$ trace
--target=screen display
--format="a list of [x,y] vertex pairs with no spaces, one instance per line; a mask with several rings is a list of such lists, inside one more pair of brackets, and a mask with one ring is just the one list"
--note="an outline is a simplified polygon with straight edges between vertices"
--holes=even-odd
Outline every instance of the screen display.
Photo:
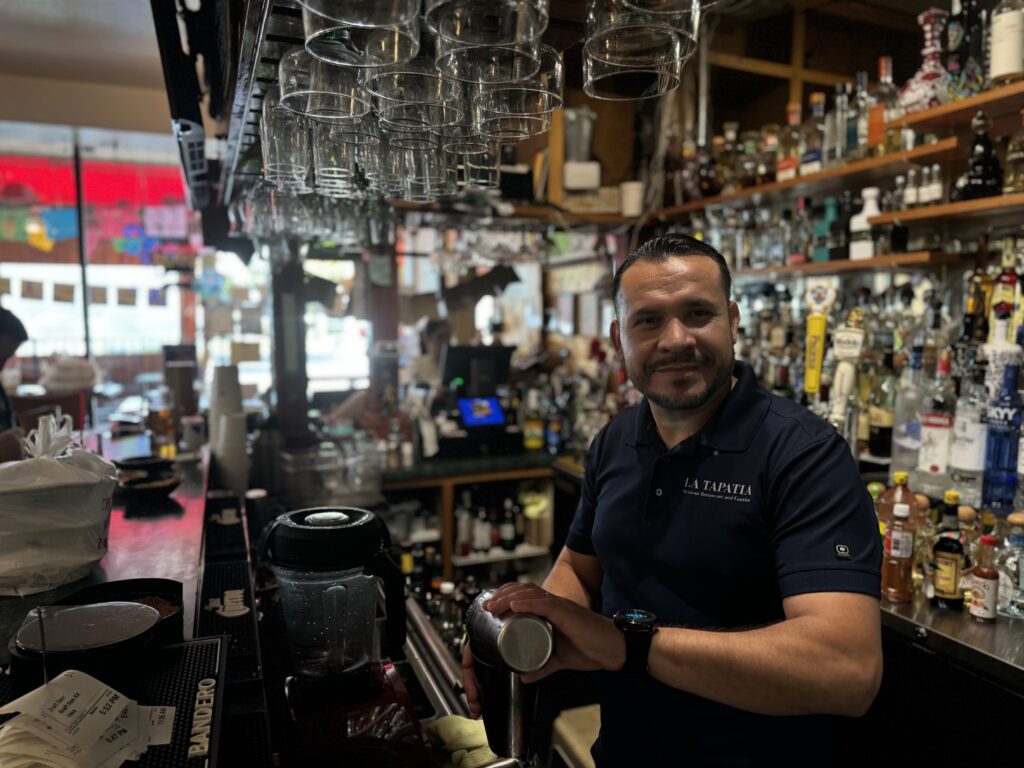
[[497,398],[491,397],[489,398],[461,398],[457,401],[463,423],[467,427],[505,425],[506,418]]

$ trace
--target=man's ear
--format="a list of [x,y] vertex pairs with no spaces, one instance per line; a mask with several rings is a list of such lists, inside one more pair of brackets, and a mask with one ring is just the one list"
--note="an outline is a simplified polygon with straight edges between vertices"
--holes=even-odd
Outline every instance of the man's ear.
[[738,332],[740,316],[738,304],[736,301],[730,301],[729,306],[729,313],[731,333],[733,345],[738,341]]
[[614,319],[610,325],[610,337],[616,352],[621,358],[622,352],[620,333],[620,327],[618,319]]

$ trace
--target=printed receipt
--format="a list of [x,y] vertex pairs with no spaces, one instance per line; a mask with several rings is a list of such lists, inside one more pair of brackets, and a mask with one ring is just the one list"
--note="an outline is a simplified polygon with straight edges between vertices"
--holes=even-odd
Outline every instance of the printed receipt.
[[115,768],[125,761],[139,757],[151,745],[170,744],[175,708],[139,706],[136,702],[83,672],[72,670],[63,673],[49,683],[0,708],[0,714],[21,713],[0,728],[0,764],[13,767],[38,763],[56,768]]

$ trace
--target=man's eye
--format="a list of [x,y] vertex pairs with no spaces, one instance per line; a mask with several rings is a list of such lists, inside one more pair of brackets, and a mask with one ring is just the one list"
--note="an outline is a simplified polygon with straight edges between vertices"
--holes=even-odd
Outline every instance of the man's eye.
[[658,318],[651,316],[639,318],[636,322],[637,325],[654,325],[658,322]]

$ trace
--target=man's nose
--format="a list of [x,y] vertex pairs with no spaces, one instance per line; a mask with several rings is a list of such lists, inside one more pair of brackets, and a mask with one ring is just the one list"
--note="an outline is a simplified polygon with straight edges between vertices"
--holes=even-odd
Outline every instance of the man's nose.
[[662,348],[669,349],[676,349],[694,346],[695,340],[689,328],[679,318],[672,318],[666,324],[659,340],[659,344]]

